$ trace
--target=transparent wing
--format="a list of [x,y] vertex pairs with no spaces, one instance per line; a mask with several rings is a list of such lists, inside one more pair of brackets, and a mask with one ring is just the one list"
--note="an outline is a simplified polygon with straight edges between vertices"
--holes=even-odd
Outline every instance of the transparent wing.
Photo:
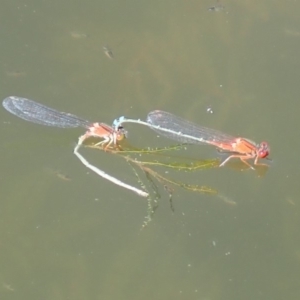
[[174,140],[185,143],[191,143],[195,144],[202,143],[207,143],[211,144],[213,142],[226,143],[234,140],[234,137],[223,133],[216,130],[204,127],[193,123],[183,119],[168,112],[156,110],[149,113],[147,117],[147,122],[154,126],[148,126],[152,129],[161,135]]
[[11,96],[4,99],[2,104],[5,109],[11,113],[27,121],[43,125],[55,127],[66,128],[84,127],[87,128],[91,125],[91,122],[80,118],[75,115],[69,113],[61,112],[31,100],[21,97]]

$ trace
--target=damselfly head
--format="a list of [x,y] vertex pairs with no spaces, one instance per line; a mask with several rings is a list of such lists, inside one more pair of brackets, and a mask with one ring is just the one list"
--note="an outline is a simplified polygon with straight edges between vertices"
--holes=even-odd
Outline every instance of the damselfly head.
[[122,122],[124,122],[125,118],[126,117],[122,116],[118,118],[113,121],[112,127],[116,130],[120,129],[118,128],[123,128],[121,125]]
[[123,139],[128,137],[128,131],[123,128],[122,126],[119,126],[115,129],[116,133],[116,137],[117,141],[119,141],[123,140]]
[[269,155],[270,151],[270,150],[269,146],[267,142],[261,142],[258,148],[258,154],[257,154],[259,158],[265,158]]

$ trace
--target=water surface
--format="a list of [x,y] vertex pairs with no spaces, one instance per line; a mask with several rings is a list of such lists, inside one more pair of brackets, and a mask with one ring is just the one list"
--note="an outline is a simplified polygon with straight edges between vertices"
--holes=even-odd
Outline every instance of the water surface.
[[[249,138],[258,142],[265,140],[270,144],[272,160],[268,169],[247,170],[237,160],[220,169],[172,174],[178,179],[190,183],[208,185],[219,191],[219,196],[202,195],[176,188],[173,195],[174,213],[170,208],[167,193],[161,188],[162,199],[151,223],[141,231],[147,211],[147,201],[97,177],[82,166],[72,153],[78,137],[84,132],[80,129],[62,130],[35,125],[16,118],[1,108],[1,198],[0,299],[201,299],[205,300],[226,299],[300,299],[299,271],[300,249],[298,234],[300,211],[298,126],[299,122],[299,52],[300,42],[299,1],[219,1],[224,10],[208,11],[217,1],[87,1],[79,3],[72,1],[10,1],[1,6],[1,100],[10,95],[27,97],[49,106],[93,120],[111,124],[114,118],[124,115],[143,119],[150,110],[163,109],[205,126],[212,127],[230,134]],[[124,160],[108,153],[83,149],[85,156],[106,171],[138,187],[136,178]],[[130,143],[136,146],[170,145],[171,141],[156,138],[156,134],[145,128],[128,125]],[[190,146],[186,154],[200,159],[220,157],[212,147]],[[108,45],[115,59],[109,59],[102,50]],[[208,106],[214,113],[207,113]]]

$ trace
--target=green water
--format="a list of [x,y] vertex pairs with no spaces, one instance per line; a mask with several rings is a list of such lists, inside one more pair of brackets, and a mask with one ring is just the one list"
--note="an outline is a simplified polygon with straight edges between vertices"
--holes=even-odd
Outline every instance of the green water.
[[[146,228],[141,230],[147,211],[147,201],[98,177],[83,166],[72,153],[78,137],[85,131],[80,129],[66,130],[49,128],[26,122],[0,109],[1,168],[0,251],[0,299],[113,299],[141,299],[262,300],[300,299],[300,242],[299,238],[300,212],[299,165],[299,89],[300,3],[296,1],[237,1],[223,0],[224,10],[208,11],[217,1],[169,1],[32,1],[8,1],[1,6],[0,98],[15,95],[33,99],[56,109],[73,113],[91,120],[111,124],[114,118],[124,115],[135,118],[144,118],[150,110],[159,109],[166,110],[199,124],[258,141],[266,140],[270,145],[272,161],[265,161],[271,167],[248,170],[237,160],[221,168],[191,172],[171,173],[179,180],[193,184],[207,185],[219,191],[219,196],[204,195],[175,188],[173,195],[174,213],[170,208],[168,194],[160,187],[161,198],[152,220]],[[89,149],[83,149],[84,156],[105,171],[139,188],[136,177],[122,157]],[[138,125],[128,125],[130,144],[140,147],[170,145],[172,141],[157,138],[155,133]],[[202,159],[221,157],[212,147],[189,146],[181,155]],[[106,55],[104,46],[113,53],[113,60]]]

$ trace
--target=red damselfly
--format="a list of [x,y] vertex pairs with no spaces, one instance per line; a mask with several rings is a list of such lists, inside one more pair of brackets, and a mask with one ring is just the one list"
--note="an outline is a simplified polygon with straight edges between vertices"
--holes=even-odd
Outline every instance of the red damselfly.
[[254,159],[254,164],[259,166],[258,159],[261,158],[266,158],[269,154],[269,145],[265,142],[257,144],[248,139],[240,137],[234,137],[216,130],[198,125],[165,111],[155,110],[148,114],[146,122],[140,120],[128,119],[124,117],[120,117],[119,119],[115,120],[113,125],[116,129],[124,123],[136,123],[148,126],[149,127],[161,135],[166,137],[183,143],[196,144],[207,144],[212,145],[223,151],[229,152],[230,154],[219,166],[224,166],[231,158],[238,158],[253,170],[254,168],[246,161],[250,159]]
[[98,137],[104,139],[96,145],[103,145],[104,150],[106,150],[112,145],[116,146],[117,142],[125,138],[127,132],[120,126],[115,129],[104,123],[93,123],[69,113],[62,112],[48,107],[44,105],[29,99],[15,96],[11,96],[4,99],[2,104],[5,109],[11,113],[27,121],[43,125],[62,128],[70,128],[83,127],[87,129],[86,133],[84,135],[80,136],[77,144],[74,149],[74,153],[84,165],[102,177],[118,185],[135,192],[141,196],[147,197],[148,193],[134,187],[123,182],[92,165],[78,152],[79,147],[80,147],[86,138],[93,137]]

